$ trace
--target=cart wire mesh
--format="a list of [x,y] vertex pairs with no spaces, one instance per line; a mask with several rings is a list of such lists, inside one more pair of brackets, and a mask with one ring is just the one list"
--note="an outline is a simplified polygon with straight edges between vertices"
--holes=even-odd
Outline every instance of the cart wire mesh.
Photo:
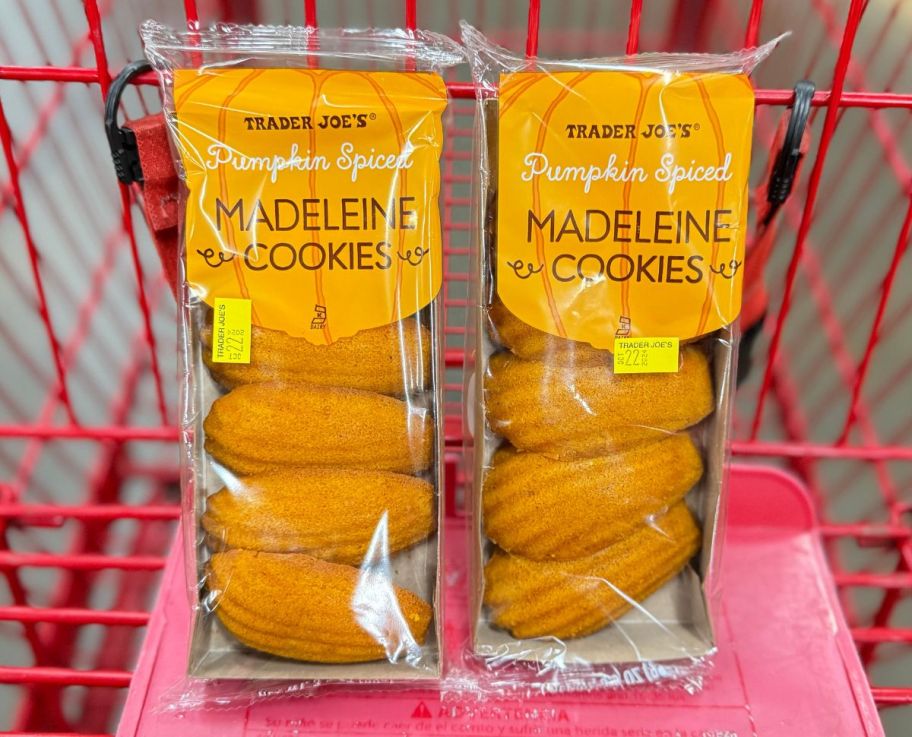
[[[752,184],[761,184],[777,125],[793,99],[793,82],[806,77],[817,85],[810,122],[811,146],[795,189],[785,206],[767,274],[771,297],[763,333],[754,347],[753,370],[738,392],[734,454],[792,469],[813,493],[836,587],[886,725],[900,734],[912,700],[912,277],[907,251],[912,227],[912,56],[912,8],[901,0],[626,0],[608,3],[580,0],[354,2],[201,0],[0,0],[0,295],[0,336],[5,350],[0,375],[0,726],[11,734],[106,733],[114,728],[178,512],[174,303],[143,220],[141,188],[117,183],[104,138],[101,109],[113,78],[126,63],[141,56],[135,27],[147,15],[175,24],[226,21],[428,28],[454,34],[461,16],[527,55],[580,56],[667,50],[723,50],[752,45],[790,28],[795,33],[757,74],[757,116]],[[467,295],[473,87],[462,71],[448,83],[455,99],[444,165],[447,513],[459,513],[462,345]],[[123,101],[127,118],[158,109],[154,78],[142,74]]]

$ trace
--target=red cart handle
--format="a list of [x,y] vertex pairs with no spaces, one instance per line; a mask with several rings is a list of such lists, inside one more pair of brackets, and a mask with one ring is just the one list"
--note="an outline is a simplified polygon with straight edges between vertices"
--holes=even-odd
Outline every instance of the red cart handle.
[[178,194],[179,180],[175,170],[164,117],[161,113],[126,122],[121,128],[117,122],[121,95],[134,77],[152,69],[146,61],[128,64],[112,83],[105,105],[105,127],[118,179],[126,185],[142,184],[141,204],[172,292],[177,295],[178,271]]

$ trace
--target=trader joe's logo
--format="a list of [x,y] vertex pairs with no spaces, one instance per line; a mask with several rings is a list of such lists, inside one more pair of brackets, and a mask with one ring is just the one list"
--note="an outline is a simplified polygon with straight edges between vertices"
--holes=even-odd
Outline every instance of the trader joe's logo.
[[375,112],[361,112],[359,113],[331,114],[324,114],[318,117],[310,115],[246,116],[243,119],[248,131],[294,130],[359,129],[367,128],[368,122],[378,119]]

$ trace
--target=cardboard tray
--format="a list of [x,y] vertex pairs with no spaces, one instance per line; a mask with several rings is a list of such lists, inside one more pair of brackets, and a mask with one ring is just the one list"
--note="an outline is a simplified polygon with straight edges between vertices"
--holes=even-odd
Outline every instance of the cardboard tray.
[[[716,649],[716,637],[710,612],[712,584],[710,578],[723,544],[717,538],[719,510],[726,469],[731,396],[731,380],[734,372],[732,347],[735,343],[730,329],[721,329],[716,340],[709,339],[715,408],[708,418],[689,431],[700,448],[706,470],[696,487],[688,493],[687,500],[701,528],[703,544],[701,554],[673,579],[613,624],[586,637],[562,641],[558,652],[560,659],[592,665],[616,664],[635,661],[654,662],[703,657]],[[483,600],[483,569],[493,547],[483,532],[482,489],[476,488],[471,495],[470,523],[475,528],[476,544],[470,558],[475,573],[470,597],[475,625],[472,634],[474,652],[480,656],[548,664],[555,659],[554,637],[518,639],[491,624]],[[484,326],[475,328],[480,332],[478,367],[474,381],[475,431],[481,440],[476,446],[473,458],[473,471],[478,487],[490,467],[492,455],[503,440],[491,432],[484,421],[482,381],[478,378],[486,373],[491,350]],[[480,310],[480,321],[485,321],[484,311]]]
[[[161,694],[174,690],[184,676],[191,614],[184,581],[183,546],[175,543],[116,737],[296,737],[326,734],[363,735],[567,735],[571,737],[670,737],[695,735],[717,737],[836,735],[883,737],[883,731],[864,674],[835,595],[806,491],[790,476],[773,468],[737,466],[732,470],[726,546],[721,565],[722,603],[715,613],[719,651],[704,690],[692,696],[678,690],[637,687],[623,691],[542,697],[519,700],[458,700],[442,703],[434,691],[413,689],[384,692],[363,691],[265,700],[251,706],[182,712],[161,711]],[[447,539],[445,646],[452,654],[460,650],[468,640],[464,521],[450,518]]]
[[[434,682],[441,675],[442,603],[441,562],[443,557],[444,457],[443,392],[429,389],[425,398],[417,400],[433,413],[435,425],[435,461],[427,476],[434,483],[438,534],[405,552],[391,556],[389,562],[393,582],[415,593],[432,605],[434,615],[418,663],[378,661],[371,663],[335,665],[315,664],[275,657],[243,647],[222,625],[215,616],[198,607],[194,613],[186,670],[189,675],[202,678],[261,679],[287,679],[294,683],[309,680],[401,680]],[[191,438],[193,463],[183,482],[192,490],[192,507],[198,539],[185,546],[184,560],[194,560],[194,566],[185,568],[197,583],[186,588],[188,595],[199,592],[206,577],[205,568],[210,553],[200,521],[205,511],[208,496],[226,484],[204,449],[204,421],[212,404],[223,393],[206,368],[201,355],[203,342],[198,331],[200,316],[190,319],[191,332],[188,342],[193,348],[189,357],[193,378],[188,394],[191,398],[192,432],[186,434]],[[423,320],[433,332],[442,331],[442,299],[436,299],[420,313],[403,319]],[[433,387],[444,387],[443,356],[435,350],[432,354]]]

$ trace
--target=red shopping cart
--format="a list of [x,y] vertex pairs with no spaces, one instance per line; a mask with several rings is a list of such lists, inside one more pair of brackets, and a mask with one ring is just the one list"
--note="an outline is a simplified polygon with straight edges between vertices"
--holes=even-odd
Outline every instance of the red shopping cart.
[[[585,0],[421,3],[296,2],[52,0],[1,0],[6,22],[0,30],[0,236],[0,332],[5,350],[0,383],[0,727],[15,734],[102,733],[114,730],[178,515],[174,305],[142,217],[142,189],[116,183],[102,127],[103,102],[119,69],[140,55],[135,28],[147,14],[173,23],[227,21],[309,23],[332,25],[423,25],[452,34],[463,16],[509,46],[547,55],[632,53],[643,50],[720,50],[750,44],[791,28],[794,38],[757,74],[756,184],[760,184],[779,122],[792,102],[794,81],[805,76],[814,82],[808,154],[799,180],[781,212],[768,268],[769,313],[754,348],[754,365],[737,398],[735,453],[792,470],[810,490],[840,601],[886,725],[900,729],[912,703],[912,517],[912,340],[912,266],[907,254],[911,225],[912,14],[902,1],[812,0],[794,4],[773,0],[658,0],[600,3]],[[453,133],[445,159],[448,506],[458,511],[462,329],[466,299],[472,85],[454,77]],[[157,108],[157,94],[147,74],[123,98],[128,117]]]

